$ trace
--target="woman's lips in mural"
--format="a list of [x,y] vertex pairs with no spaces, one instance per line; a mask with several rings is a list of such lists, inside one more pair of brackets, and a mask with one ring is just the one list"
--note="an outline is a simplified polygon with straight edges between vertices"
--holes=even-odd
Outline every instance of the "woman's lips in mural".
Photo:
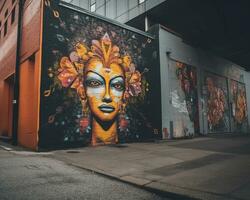
[[109,113],[113,112],[115,109],[113,106],[107,105],[102,105],[98,107],[102,112]]

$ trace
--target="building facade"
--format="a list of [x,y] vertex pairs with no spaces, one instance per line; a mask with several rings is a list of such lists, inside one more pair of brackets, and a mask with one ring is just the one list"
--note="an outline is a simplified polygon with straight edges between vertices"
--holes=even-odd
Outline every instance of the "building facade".
[[[33,149],[37,149],[38,135],[39,95],[39,90],[41,54],[40,48],[42,12],[43,1],[25,1],[5,0],[0,3],[1,14],[0,19],[1,23],[0,56],[0,106],[1,113],[0,120],[0,131],[1,137],[9,138],[17,140],[19,144]],[[19,18],[20,4],[22,4],[22,9],[21,18]],[[18,118],[15,111],[18,103]],[[21,31],[19,32],[18,24],[21,24]],[[17,61],[18,63],[18,70],[15,74]],[[18,98],[15,97],[18,91]],[[13,128],[19,130],[16,132]]]
[[[93,145],[112,144],[120,142],[135,142],[156,139],[166,139],[190,137],[215,133],[245,133],[249,132],[250,86],[250,75],[245,69],[236,64],[189,44],[179,35],[160,24],[148,14],[152,8],[161,6],[165,1],[110,0],[66,1],[39,0],[13,1],[5,0],[0,3],[0,108],[1,112],[0,121],[0,137],[9,138],[21,145],[36,150],[40,148],[52,148],[79,145]],[[129,26],[123,23],[133,25],[141,30]]]

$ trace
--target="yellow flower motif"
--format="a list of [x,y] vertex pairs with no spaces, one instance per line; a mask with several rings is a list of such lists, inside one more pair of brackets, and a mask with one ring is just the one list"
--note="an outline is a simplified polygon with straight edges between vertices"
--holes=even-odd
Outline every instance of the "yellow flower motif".
[[70,72],[74,74],[78,74],[77,73],[74,67],[74,66],[71,61],[70,61],[68,57],[62,57],[60,63],[60,68],[58,69],[62,70],[66,69]]
[[123,58],[123,62],[126,68],[127,67],[128,68],[130,66],[131,62],[131,57],[127,55],[128,56],[124,56]]
[[135,71],[132,75],[129,81],[130,85],[131,84],[138,82],[141,82],[141,75],[139,71]]
[[89,56],[87,55],[83,55],[82,58],[84,61],[88,61],[89,60]]
[[86,46],[80,43],[77,43],[76,46],[76,50],[78,55],[84,59],[83,57],[87,54],[87,50]]
[[122,59],[117,59],[117,63],[119,64],[122,64]]
[[84,64],[76,62],[74,62],[74,64],[78,71],[82,71],[84,68]]
[[57,70],[60,72],[58,76],[59,81],[60,80],[63,87],[67,87],[73,83],[77,77],[78,76],[78,72],[76,70],[74,66],[71,62],[68,57],[63,57],[60,62],[60,68]]
[[94,55],[93,52],[88,52],[88,56],[91,57],[95,56]]

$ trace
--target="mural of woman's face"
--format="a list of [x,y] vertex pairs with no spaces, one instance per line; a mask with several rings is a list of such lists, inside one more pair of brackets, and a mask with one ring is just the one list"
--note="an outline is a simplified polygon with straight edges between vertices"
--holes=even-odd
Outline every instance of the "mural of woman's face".
[[125,88],[124,73],[121,66],[113,62],[109,67],[110,68],[105,68],[102,62],[98,59],[92,59],[86,67],[85,72],[85,88],[86,94],[91,111],[94,117],[100,120],[105,122],[113,120],[117,115],[119,111],[120,105],[122,104],[122,100]]

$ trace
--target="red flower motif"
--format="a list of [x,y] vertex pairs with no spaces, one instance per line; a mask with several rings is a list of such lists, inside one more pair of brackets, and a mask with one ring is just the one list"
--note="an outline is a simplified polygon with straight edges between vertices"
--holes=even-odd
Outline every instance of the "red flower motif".
[[141,75],[139,71],[135,71],[130,77],[128,83],[128,93],[132,96],[137,96],[142,92],[141,85]]
[[90,122],[88,117],[83,117],[80,121],[80,130],[81,132],[85,132],[85,131],[88,127]]

